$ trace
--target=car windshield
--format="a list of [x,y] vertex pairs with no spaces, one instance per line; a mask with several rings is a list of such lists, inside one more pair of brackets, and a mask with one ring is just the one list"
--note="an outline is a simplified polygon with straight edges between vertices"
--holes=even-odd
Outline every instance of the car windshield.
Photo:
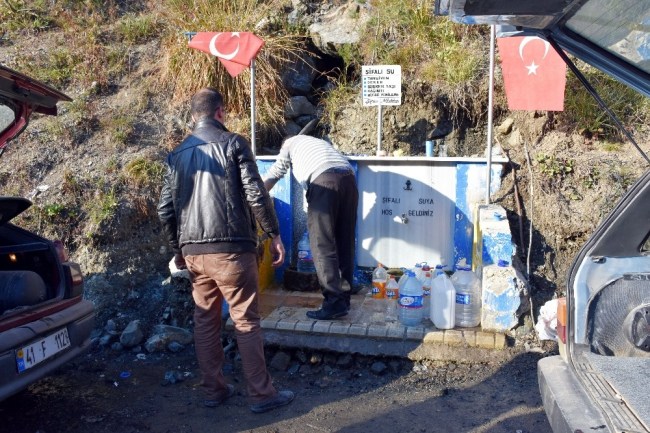
[[566,23],[567,28],[613,54],[635,65],[644,71],[650,73],[650,12],[645,1],[631,0],[589,0]]

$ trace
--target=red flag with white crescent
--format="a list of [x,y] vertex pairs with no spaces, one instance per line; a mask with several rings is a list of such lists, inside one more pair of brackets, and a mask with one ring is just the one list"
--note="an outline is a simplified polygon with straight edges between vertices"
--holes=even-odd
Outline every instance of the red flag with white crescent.
[[501,59],[504,82],[509,110],[531,110],[564,111],[564,93],[566,82],[566,64],[546,40],[536,37],[527,36],[525,37],[510,37],[497,39],[499,52]]
[[263,40],[252,33],[248,32],[198,32],[193,36],[188,45],[193,48],[206,52],[215,56],[220,60],[231,76],[236,76],[251,64],[251,60],[255,58],[264,44]]

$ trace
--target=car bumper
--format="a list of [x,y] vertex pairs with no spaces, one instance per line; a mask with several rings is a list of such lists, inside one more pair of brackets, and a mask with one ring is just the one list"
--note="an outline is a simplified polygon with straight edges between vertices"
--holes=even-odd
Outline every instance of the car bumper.
[[574,433],[578,431],[597,431],[601,433],[610,432],[604,416],[584,389],[582,384],[575,375],[569,365],[558,355],[541,359],[538,363],[538,381],[545,411],[554,433]]
[[[83,353],[90,347],[90,335],[94,325],[95,314],[93,304],[89,301],[84,300],[66,309],[40,319],[0,333],[0,396],[0,401],[14,394],[43,377],[70,360]],[[69,348],[51,358],[47,359],[22,373],[18,373],[15,353],[17,349],[54,331],[63,327],[67,328],[71,344]]]

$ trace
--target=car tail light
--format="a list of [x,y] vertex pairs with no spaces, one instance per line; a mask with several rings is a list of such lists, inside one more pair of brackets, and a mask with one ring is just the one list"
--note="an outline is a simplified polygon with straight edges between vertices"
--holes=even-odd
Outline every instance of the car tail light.
[[566,302],[566,298],[558,298],[557,311],[557,321],[556,330],[558,338],[558,346],[559,352],[563,359],[567,360],[566,351],[566,329],[567,319]]
[[83,275],[78,264],[73,262],[69,262],[64,265],[64,269],[66,274],[67,285],[66,283],[66,298],[71,298],[81,296],[83,295],[84,287]]
[[561,343],[566,344],[566,320],[567,316],[566,307],[566,298],[559,298],[557,306],[557,334],[559,339]]
[[54,241],[53,242],[54,246],[61,262],[67,262],[69,258],[66,250],[61,240],[56,240]]

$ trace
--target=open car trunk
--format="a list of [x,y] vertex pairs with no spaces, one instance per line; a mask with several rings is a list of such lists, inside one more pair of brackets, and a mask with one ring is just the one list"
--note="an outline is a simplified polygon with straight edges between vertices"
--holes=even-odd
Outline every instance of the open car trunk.
[[567,339],[568,359],[585,388],[604,413],[613,431],[650,431],[650,401],[647,397],[650,383],[650,263],[648,239],[650,232],[650,171],[647,171],[627,193],[612,212],[601,224],[581,251],[571,268],[567,298],[567,310],[570,314]]
[[52,299],[65,297],[64,281],[66,273],[63,265],[59,262],[57,252],[53,243],[33,233],[24,230],[8,222],[12,218],[28,208],[32,204],[24,198],[0,197],[0,318],[44,303]]

